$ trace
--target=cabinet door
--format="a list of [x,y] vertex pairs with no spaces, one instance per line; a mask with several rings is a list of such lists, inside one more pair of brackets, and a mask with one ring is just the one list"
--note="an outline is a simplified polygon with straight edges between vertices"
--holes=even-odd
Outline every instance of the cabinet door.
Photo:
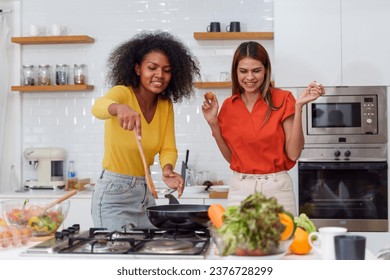
[[336,86],[341,85],[341,32],[340,17],[341,13],[340,0],[274,0],[275,62],[273,69],[275,77],[275,84],[279,87],[298,87],[305,86],[314,80],[316,80],[327,86]]
[[390,1],[386,0],[373,0],[369,1],[363,0],[342,0],[342,33],[343,37],[342,46],[343,80],[343,85],[355,85],[359,86],[364,85],[390,85],[390,69],[389,65],[390,59],[390,36],[388,30],[390,23]]
[[70,206],[68,214],[64,221],[63,225],[63,229],[71,226],[74,224],[79,224],[81,230],[86,230],[92,227],[93,227],[93,223],[91,213],[91,200],[90,198],[86,199],[80,199],[70,199]]

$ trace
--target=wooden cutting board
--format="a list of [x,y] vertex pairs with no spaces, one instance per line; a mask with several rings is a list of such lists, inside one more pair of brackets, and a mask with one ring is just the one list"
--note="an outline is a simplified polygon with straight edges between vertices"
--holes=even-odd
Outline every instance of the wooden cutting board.
[[213,191],[209,191],[209,198],[222,198],[226,199],[228,196],[228,191],[224,192]]

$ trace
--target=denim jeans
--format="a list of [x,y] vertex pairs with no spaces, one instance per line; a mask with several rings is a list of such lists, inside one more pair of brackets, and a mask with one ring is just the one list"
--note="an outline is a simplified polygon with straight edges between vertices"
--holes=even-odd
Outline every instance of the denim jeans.
[[98,179],[94,189],[92,197],[91,210],[94,226],[106,228],[109,230],[121,230],[124,226],[128,227],[129,224],[133,224],[137,228],[154,228],[147,217],[146,210],[147,207],[156,205],[155,199],[148,189],[144,177],[127,176],[104,170],[100,178]]

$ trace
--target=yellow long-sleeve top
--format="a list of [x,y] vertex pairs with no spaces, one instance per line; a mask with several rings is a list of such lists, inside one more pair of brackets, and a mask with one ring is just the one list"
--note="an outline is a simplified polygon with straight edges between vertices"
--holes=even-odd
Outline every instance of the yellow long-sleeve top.
[[153,164],[155,155],[159,152],[159,160],[161,168],[170,163],[174,169],[177,158],[177,152],[174,128],[174,115],[172,102],[169,100],[158,99],[157,108],[154,116],[150,124],[144,118],[132,87],[120,86],[115,86],[106,93],[106,95],[96,100],[92,108],[92,114],[99,119],[105,120],[104,147],[104,156],[102,164],[103,168],[108,170],[114,172],[131,176],[145,176],[141,157],[135,140],[134,131],[124,130],[119,124],[117,117],[111,115],[108,111],[108,106],[114,103],[126,104],[135,111],[139,112],[141,116],[142,136],[141,142],[143,147],[148,166]]

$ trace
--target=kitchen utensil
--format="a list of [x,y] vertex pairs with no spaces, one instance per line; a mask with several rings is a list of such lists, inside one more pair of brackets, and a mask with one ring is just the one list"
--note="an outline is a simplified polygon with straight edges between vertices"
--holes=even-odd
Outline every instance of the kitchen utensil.
[[48,204],[44,207],[42,209],[42,213],[44,213],[49,209],[65,200],[77,194],[77,190],[75,190],[68,192],[68,193],[61,197]]
[[167,229],[194,230],[198,230],[203,229],[208,227],[207,223],[210,221],[208,215],[208,211],[209,205],[184,204],[180,204],[172,194],[173,190],[172,192],[165,195],[169,200],[170,205],[165,205],[151,206],[146,209],[147,215],[151,223],[158,228]]
[[176,197],[175,197],[171,194],[177,190],[175,189],[172,190],[168,193],[163,196],[168,199],[169,199],[169,204],[180,204],[178,200],[177,201]]
[[185,161],[182,161],[181,176],[183,178],[184,182],[184,187],[186,184],[186,171],[188,168],[188,161],[189,155],[189,151],[187,148],[186,152],[186,156]]
[[137,145],[140,153],[144,168],[145,173],[145,177],[147,185],[149,189],[149,190],[153,196],[153,197],[157,199],[158,197],[158,195],[155,189],[155,187],[150,173],[149,168],[147,165],[146,160],[142,146],[140,141],[136,133],[134,133],[136,140]]

